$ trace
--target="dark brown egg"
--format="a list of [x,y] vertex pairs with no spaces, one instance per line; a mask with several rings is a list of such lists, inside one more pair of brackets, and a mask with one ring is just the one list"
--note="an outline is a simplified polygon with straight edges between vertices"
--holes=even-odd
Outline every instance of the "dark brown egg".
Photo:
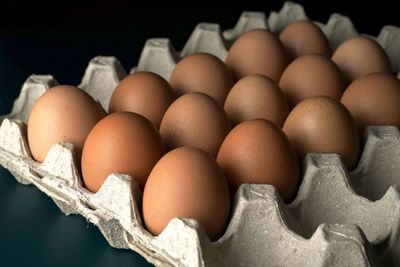
[[391,70],[389,58],[380,45],[372,39],[364,36],[358,36],[349,39],[341,44],[336,50],[331,59],[339,66],[348,82],[350,82],[364,75],[375,72],[390,72]]
[[279,39],[272,33],[266,30],[260,29],[255,29],[247,32],[240,36],[233,44],[229,50],[229,52],[225,61],[226,63],[232,71],[237,81],[247,75],[259,74],[267,76],[274,80],[277,83],[282,73],[289,61],[285,48]]
[[288,200],[294,195],[297,187],[299,173],[298,162],[295,152],[289,141],[281,129],[271,122],[263,119],[244,121],[232,129],[225,139],[221,147],[217,157],[217,161],[222,168],[227,178],[232,193],[234,193],[240,185],[245,183],[264,184],[270,184],[276,186],[283,199]]
[[325,35],[320,28],[311,21],[307,20],[300,20],[291,23],[282,32],[279,37],[288,52],[289,56],[293,59],[297,58],[297,57],[309,54],[318,54],[323,56],[330,57],[331,53],[330,46],[328,40]]
[[279,84],[288,101],[290,108],[292,108],[304,99],[322,95],[329,96],[335,99],[339,100],[345,88],[345,82],[339,68],[328,58],[318,55],[306,55],[298,58],[291,63],[285,70],[280,80]]
[[345,91],[342,97],[341,101],[350,111],[359,129],[361,134],[367,125],[400,125],[400,81],[393,75],[389,73],[371,73],[354,80]]
[[185,57],[179,61],[172,73],[170,78],[170,82],[177,96],[180,96],[186,93],[193,92],[200,92],[209,95],[222,105],[224,104],[226,97],[234,82],[232,74],[224,63],[218,58],[210,54],[204,53],[196,53]]

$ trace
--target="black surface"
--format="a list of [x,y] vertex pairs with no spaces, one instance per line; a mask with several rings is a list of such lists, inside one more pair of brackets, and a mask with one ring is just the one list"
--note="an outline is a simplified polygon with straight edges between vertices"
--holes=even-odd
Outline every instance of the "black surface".
[[[29,4],[18,2],[3,2],[0,7],[0,114],[7,114],[11,109],[13,101],[18,95],[24,80],[31,74],[52,74],[62,84],[78,84],[90,59],[98,55],[116,55],[127,71],[136,64],[145,40],[152,37],[169,37],[177,50],[180,50],[198,22],[217,22],[224,29],[233,27],[243,10],[252,10],[263,11],[268,15],[271,10],[280,10],[282,1],[265,1],[261,2],[247,1],[241,4],[226,4],[226,8],[210,8],[217,4],[212,1],[197,2],[202,4],[181,4],[179,8],[168,7],[169,2],[159,5],[155,3],[143,2],[102,1],[86,4],[42,4],[36,1]],[[34,187],[20,185],[5,168],[0,167],[0,266],[147,266],[146,261],[133,251],[112,249],[96,227],[88,223],[80,216],[65,216],[49,198]],[[326,22],[332,12],[337,12],[351,17],[356,27],[360,32],[377,35],[384,24],[400,25],[398,10],[394,6],[381,1],[370,3],[362,2],[358,5],[338,2],[313,4],[303,1],[306,12],[311,19]]]
[[75,215],[67,216],[61,213],[59,209],[52,200],[33,186],[20,185],[8,171],[1,167],[0,169],[0,266],[151,266],[140,255],[128,250],[120,250],[112,248],[103,237],[97,227],[85,221],[83,217]]

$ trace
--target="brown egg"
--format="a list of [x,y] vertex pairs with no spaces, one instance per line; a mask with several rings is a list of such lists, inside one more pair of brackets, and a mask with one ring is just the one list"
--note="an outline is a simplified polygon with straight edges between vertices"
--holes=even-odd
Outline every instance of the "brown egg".
[[358,36],[349,39],[340,45],[333,54],[332,59],[339,67],[342,71],[347,81],[350,82],[364,75],[375,72],[390,72],[391,70],[389,58],[383,49],[377,42],[370,38],[362,36]]
[[340,155],[345,165],[349,169],[353,169],[357,161],[359,150],[359,135],[353,119],[349,111],[339,102],[332,98],[325,96],[320,96],[304,100],[297,105],[290,113],[283,127],[284,131],[295,148],[300,160],[303,160],[307,153],[335,153]]
[[311,21],[307,20],[300,20],[291,23],[282,32],[279,37],[285,47],[287,51],[289,56],[293,59],[308,54],[319,54],[328,57],[331,55],[330,46],[328,40],[325,35],[320,28]]
[[372,73],[361,77],[353,81],[345,91],[342,97],[341,101],[350,111],[359,129],[361,134],[367,125],[400,125],[400,81],[393,75],[389,73]]
[[62,142],[68,142],[73,144],[77,159],[79,162],[83,145],[92,127],[105,115],[103,110],[99,107],[96,101],[90,97],[87,93],[76,87],[68,85],[60,85],[50,89],[40,97],[33,107],[28,120],[27,133],[28,141],[31,152],[34,159],[39,162],[43,162],[49,150],[54,144]]
[[172,103],[166,112],[161,123],[160,132],[168,148],[171,149],[182,146],[189,146],[201,149],[215,156],[226,135],[231,128],[229,120],[227,115],[223,108],[212,98],[202,93],[189,93],[182,96]]
[[229,219],[230,203],[230,196],[226,180],[222,171],[214,159],[209,154],[198,149],[187,147],[181,147],[167,153],[155,166],[150,174],[143,193],[143,216],[144,222],[148,230],[154,235],[159,235],[171,220],[176,217],[183,218],[191,218],[195,219],[203,226],[206,233],[211,240],[217,240],[224,232]]
[[82,174],[85,185],[91,192],[97,192],[100,188],[108,176],[113,173],[119,173],[128,174],[139,183],[141,189],[143,189],[150,171],[157,162],[165,153],[165,149],[158,131],[151,122],[139,114],[128,112],[117,112],[105,117],[95,125],[88,136],[83,148],[82,159]]
[[225,61],[228,66],[232,71],[237,81],[238,80],[247,75],[260,74],[267,76],[274,80],[277,83],[282,73],[289,61],[287,54],[283,45],[279,39],[272,33],[266,30],[256,29],[247,32],[240,36],[232,45]]
[[276,186],[284,200],[289,200],[295,193],[297,186],[299,173],[298,162],[295,152],[289,141],[281,129],[271,122],[263,119],[256,119],[243,122],[236,126],[226,137],[221,147],[217,157],[217,161],[222,168],[227,178],[232,193],[234,193],[240,185],[245,183],[266,184],[270,184]]
[[224,63],[224,62],[215,56],[205,53],[196,53],[185,57],[179,61],[172,73],[170,79],[171,86],[173,87],[177,96],[180,96],[189,92],[200,92],[208,95],[212,97],[222,105],[223,105],[227,95],[234,83],[232,74]]
[[273,80],[263,75],[250,75],[244,77],[235,84],[228,95],[224,107],[231,120],[235,125],[243,121],[253,119],[268,119],[281,128],[289,112],[288,105],[286,100],[281,90]]
[[109,110],[110,113],[121,111],[126,111],[138,113],[151,121],[158,127],[167,108],[174,100],[172,89],[167,81],[157,74],[150,72],[138,72],[128,76],[121,81],[116,88],[113,93],[110,101]]
[[298,58],[291,63],[285,70],[280,80],[279,84],[288,101],[290,108],[292,108],[300,102],[305,99],[321,95],[329,96],[335,99],[339,100],[345,88],[345,82],[339,69],[330,59],[319,55],[306,55]]

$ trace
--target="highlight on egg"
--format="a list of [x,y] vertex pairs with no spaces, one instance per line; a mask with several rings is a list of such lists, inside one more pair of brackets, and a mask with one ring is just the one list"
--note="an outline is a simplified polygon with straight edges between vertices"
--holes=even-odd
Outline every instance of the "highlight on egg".
[[230,189],[233,195],[240,185],[245,183],[262,184],[270,184],[275,186],[284,200],[288,202],[295,194],[297,189],[299,178],[299,169],[298,162],[295,151],[285,134],[281,129],[272,122],[262,119],[256,119],[242,122],[232,129],[225,139],[218,153],[217,160],[226,175]]
[[361,134],[368,125],[400,125],[400,80],[390,73],[386,72],[378,72],[365,75],[353,81],[347,88],[342,96],[341,101],[348,109],[351,113]]
[[327,38],[320,28],[310,20],[298,20],[291,23],[280,33],[279,38],[282,42],[287,50],[288,54],[291,59],[295,59],[301,56],[309,54],[318,54],[326,57],[330,57],[331,53],[329,42]]
[[39,162],[43,162],[47,154],[53,145],[62,142],[67,142],[72,143],[76,161],[80,161],[83,145],[92,127],[101,119],[106,115],[101,107],[91,96],[82,90],[74,86],[68,85],[58,85],[45,92],[37,101],[34,105],[30,113],[27,125],[27,137],[30,150],[33,158]]
[[109,105],[109,113],[127,111],[137,113],[143,116],[152,122],[153,122],[156,127],[159,127],[163,116],[166,110],[173,101],[174,99],[173,91],[169,83],[159,75],[151,72],[141,71],[129,75],[119,82],[111,97]]
[[346,86],[344,78],[340,70],[333,61],[326,57],[316,54],[300,56],[292,62],[284,71],[279,82],[279,85],[286,97],[291,109],[301,101],[312,97],[324,95],[339,100]]
[[143,192],[143,197],[142,206],[144,223],[148,231],[155,235],[159,235],[173,218],[190,218],[195,219],[201,224],[209,238],[214,241],[221,237],[224,233],[229,220],[230,204],[230,196],[228,186],[224,175],[220,167],[211,155],[199,149],[188,147],[180,147],[167,153],[160,159],[151,172]]
[[215,99],[220,105],[224,104],[226,97],[234,82],[232,74],[226,65],[216,56],[206,53],[194,53],[183,58],[179,61],[172,72],[169,80],[171,85],[172,86],[177,97],[178,97],[186,93],[195,92],[205,93]]
[[350,82],[364,75],[375,72],[391,72],[390,60],[385,52],[378,42],[366,36],[356,36],[345,41],[337,48],[332,56],[332,60],[337,64],[343,73],[347,81]]
[[217,103],[213,98],[205,94],[197,92],[185,94],[172,103],[166,112],[161,122],[160,131],[162,137],[168,149],[173,149],[182,146],[189,146],[201,149],[215,156],[225,137],[231,128],[230,122],[226,113],[222,106]]
[[358,159],[360,148],[360,144],[359,135],[353,118],[345,106],[338,101],[327,96],[316,96],[302,101],[290,112],[284,124],[283,129],[296,150],[299,160],[303,160],[307,153],[334,153],[340,155],[345,166],[350,170],[355,167]]
[[113,173],[127,174],[137,181],[141,189],[143,189],[150,172],[159,159],[165,154],[165,148],[162,139],[156,127],[148,120],[144,117],[136,113],[126,112],[115,112],[105,117],[96,124],[90,132],[84,145],[82,155],[81,167],[83,180],[86,188],[92,192],[96,192],[100,189],[107,177]]
[[276,82],[278,82],[283,71],[289,63],[289,59],[284,46],[277,36],[265,29],[254,29],[243,34],[233,43],[228,52],[225,62],[231,70],[236,80],[238,80],[248,75],[261,74],[269,77]]
[[224,105],[224,108],[233,124],[236,125],[245,120],[258,119],[264,119],[269,120],[281,128],[289,112],[289,108],[286,99],[278,85],[271,79],[263,75],[248,75],[237,82],[230,91]]

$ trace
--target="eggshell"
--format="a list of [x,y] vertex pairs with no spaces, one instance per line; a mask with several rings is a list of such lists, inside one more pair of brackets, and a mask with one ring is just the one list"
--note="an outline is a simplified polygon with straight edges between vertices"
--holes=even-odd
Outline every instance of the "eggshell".
[[180,96],[189,92],[200,92],[208,95],[212,97],[222,105],[223,105],[227,95],[234,83],[232,74],[224,63],[220,59],[213,55],[205,53],[196,53],[185,57],[179,61],[172,73],[170,79],[171,86],[173,87],[177,96]]
[[299,172],[298,163],[295,152],[288,139],[280,128],[271,122],[263,119],[256,119],[243,122],[232,129],[225,139],[218,153],[217,160],[226,175],[231,192],[234,193],[240,185],[245,183],[264,184],[271,184],[277,187],[280,194],[286,200],[290,199],[294,194],[297,188]]
[[297,105],[289,114],[283,127],[284,131],[293,145],[297,153],[300,160],[303,160],[307,153],[335,153],[340,155],[346,167],[350,169],[355,167],[358,157],[360,146],[359,135],[353,119],[350,113],[343,104],[332,98],[325,96],[319,96],[304,100]]
[[28,142],[33,158],[39,162],[43,162],[49,150],[54,144],[62,142],[68,142],[73,144],[76,158],[79,162],[84,142],[87,136],[94,125],[105,115],[103,110],[94,99],[91,98],[87,93],[76,87],[68,85],[60,85],[52,88],[42,95],[34,105],[29,116],[27,131]]
[[311,21],[307,20],[300,20],[293,22],[286,27],[280,35],[279,38],[284,45],[287,51],[290,58],[294,59],[301,56],[309,54],[318,54],[323,56],[330,57],[331,53],[330,46],[328,40],[322,30]]
[[393,75],[389,73],[371,73],[354,80],[345,91],[341,99],[341,101],[350,111],[359,129],[361,134],[367,125],[400,125],[400,81]]
[[126,111],[138,113],[151,121],[158,127],[167,108],[174,101],[174,96],[171,87],[167,81],[157,74],[150,72],[143,71],[132,74],[122,80],[115,89],[112,95],[109,106],[109,112],[111,113],[121,111]]
[[271,79],[262,75],[250,75],[244,77],[235,84],[228,95],[225,103],[224,108],[231,120],[235,125],[243,121],[253,119],[268,119],[281,128],[289,112],[288,104],[279,86]]
[[97,123],[90,132],[84,145],[83,149],[81,166],[83,178],[86,188],[93,192],[97,192],[108,176],[113,173],[117,173],[128,174],[139,183],[140,187],[143,189],[150,171],[156,163],[165,153],[165,149],[159,132],[151,122],[139,114],[128,112],[117,112],[107,116]]
[[247,75],[260,74],[270,77],[277,83],[282,73],[289,61],[285,48],[279,39],[272,33],[267,30],[260,29],[256,29],[247,32],[240,36],[233,44],[229,50],[225,63],[227,64],[233,73],[237,81]]
[[222,171],[214,159],[207,153],[195,148],[185,147],[181,147],[167,153],[155,166],[150,174],[143,193],[143,217],[146,228],[154,235],[159,235],[169,222],[172,219],[176,217],[183,218],[191,218],[195,219],[203,226],[206,233],[211,240],[217,240],[224,232],[229,219],[230,203],[230,197],[227,183]]
[[290,108],[292,108],[300,102],[305,99],[321,95],[329,96],[335,99],[339,100],[346,86],[345,82],[339,68],[328,58],[318,55],[306,55],[300,57],[295,60],[285,69],[279,82],[279,84],[288,101]]
[[212,98],[205,94],[201,93],[189,93],[182,96],[172,103],[166,112],[161,123],[160,132],[168,148],[171,149],[181,146],[189,146],[201,149],[215,156],[226,135],[231,128],[229,120],[227,115],[223,108]]
[[359,36],[348,39],[337,48],[332,57],[332,59],[339,67],[342,71],[347,81],[350,82],[364,75],[375,72],[390,72],[391,70],[389,58],[381,46],[377,42],[370,38],[363,36]]

